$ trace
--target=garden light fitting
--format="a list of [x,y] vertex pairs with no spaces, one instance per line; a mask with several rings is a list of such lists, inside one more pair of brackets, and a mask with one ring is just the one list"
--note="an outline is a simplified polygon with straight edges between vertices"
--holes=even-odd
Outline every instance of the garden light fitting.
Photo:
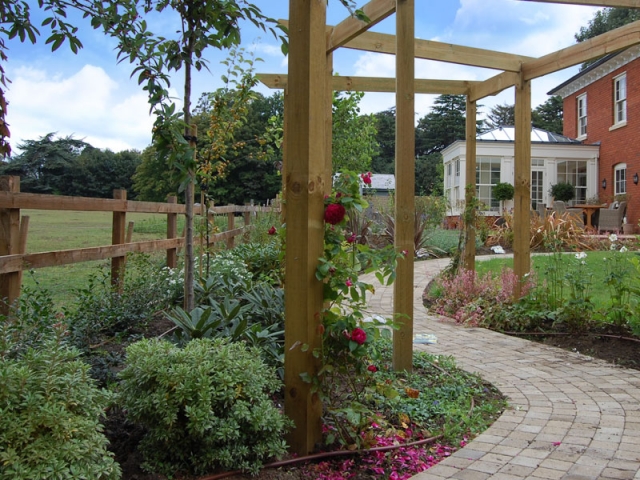
[[607,183],[606,179],[603,179],[602,182],[602,188],[605,189],[606,189]]
[[638,173],[635,173],[633,177],[633,182],[636,186],[638,184],[639,180],[639,178]]

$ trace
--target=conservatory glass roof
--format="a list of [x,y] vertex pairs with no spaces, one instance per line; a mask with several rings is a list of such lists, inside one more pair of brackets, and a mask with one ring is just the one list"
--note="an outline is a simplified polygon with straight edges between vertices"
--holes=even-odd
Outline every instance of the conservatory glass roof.
[[[580,141],[561,135],[537,128],[532,127],[531,132],[531,141],[539,143],[567,143],[580,144]],[[503,126],[480,134],[475,138],[482,141],[496,141],[515,142],[515,127],[511,126]]]

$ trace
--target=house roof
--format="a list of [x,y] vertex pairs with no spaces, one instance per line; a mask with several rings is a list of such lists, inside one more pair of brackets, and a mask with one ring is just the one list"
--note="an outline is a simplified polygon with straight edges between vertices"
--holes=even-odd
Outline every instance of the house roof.
[[619,68],[640,57],[640,46],[636,45],[605,56],[548,92],[549,95],[559,95],[565,98],[572,94],[602,78],[608,74]]
[[378,190],[395,190],[395,175],[391,174],[371,174],[371,183],[370,188]]
[[[551,143],[574,144],[580,144],[580,141],[561,135],[534,127],[531,128],[531,143]],[[475,139],[482,141],[511,142],[515,142],[515,127],[511,126],[502,126],[495,129],[479,134]]]

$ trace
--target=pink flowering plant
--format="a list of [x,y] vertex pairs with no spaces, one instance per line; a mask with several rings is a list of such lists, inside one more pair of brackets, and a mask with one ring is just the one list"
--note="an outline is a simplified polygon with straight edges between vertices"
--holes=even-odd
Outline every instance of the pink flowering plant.
[[382,249],[372,249],[368,245],[359,243],[356,233],[348,230],[348,221],[351,216],[362,214],[368,205],[360,192],[361,177],[351,172],[343,172],[334,179],[332,194],[325,196],[325,216],[324,255],[319,259],[315,277],[323,283],[324,308],[321,312],[323,336],[322,347],[311,353],[322,362],[316,379],[305,375],[305,380],[311,382],[323,398],[328,423],[336,429],[339,441],[345,444],[361,444],[360,434],[363,425],[369,422],[372,414],[363,402],[363,394],[375,375],[375,361],[370,344],[382,336],[381,327],[394,328],[392,320],[366,315],[367,293],[374,293],[374,286],[359,279],[363,273],[376,272],[377,279],[386,286],[394,281],[396,260],[403,255],[395,252],[393,245]]

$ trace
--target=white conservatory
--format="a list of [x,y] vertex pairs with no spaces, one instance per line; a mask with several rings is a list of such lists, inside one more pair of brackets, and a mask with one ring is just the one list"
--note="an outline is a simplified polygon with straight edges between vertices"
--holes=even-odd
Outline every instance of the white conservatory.
[[[575,198],[571,203],[585,203],[587,199],[598,196],[597,186],[599,145],[588,145],[567,137],[532,127],[531,140],[531,200],[533,210],[540,203],[550,206],[552,200],[549,192],[551,185],[561,182],[567,182],[575,186]],[[486,206],[484,215],[500,215],[500,202],[492,197],[493,187],[500,182],[514,184],[514,141],[515,127],[505,126],[477,135],[476,158],[476,176],[475,181],[477,198]],[[449,216],[459,216],[464,207],[465,187],[466,141],[457,141],[442,150],[444,169],[444,193],[450,204]],[[512,201],[506,201],[503,208],[509,211],[512,207]]]

